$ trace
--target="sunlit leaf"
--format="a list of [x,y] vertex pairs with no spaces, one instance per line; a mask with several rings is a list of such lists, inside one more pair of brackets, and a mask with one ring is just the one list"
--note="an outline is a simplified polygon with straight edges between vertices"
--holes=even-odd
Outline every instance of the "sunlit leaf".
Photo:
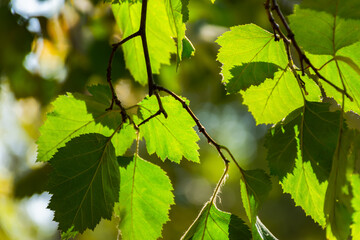
[[[335,55],[337,51],[344,47],[348,46],[360,40],[360,21],[356,20],[344,19],[336,16],[337,12],[334,13],[335,15],[308,9],[303,9],[298,6],[296,6],[293,14],[289,16],[290,26],[296,35],[296,39],[303,48],[307,51],[313,54],[320,54]],[[336,3],[336,5],[341,5],[341,3]],[[330,6],[330,3],[325,4]],[[304,27],[306,26],[312,26],[310,27]]]
[[[148,5],[146,28],[147,38],[147,42],[150,58],[152,72],[159,75],[161,64],[170,64],[170,53],[177,53],[174,40],[170,37],[174,37],[170,24],[164,1],[149,0]],[[143,85],[147,84],[147,75],[144,55],[142,43],[140,37],[137,37],[122,45],[126,66],[130,71],[136,81]],[[130,3],[125,2],[121,4],[113,4],[112,9],[117,23],[123,34],[123,39],[139,30],[141,13],[141,2]]]
[[[272,124],[280,121],[294,110],[302,106],[304,102],[302,91],[297,81],[290,69],[285,71],[281,70],[275,73],[274,79],[266,79],[264,82],[257,86],[251,86],[245,91],[241,91],[244,100],[244,104],[248,106],[249,110],[255,118],[257,124]],[[305,76],[301,79],[305,82],[306,90],[309,94],[305,97],[311,101],[318,101],[320,96],[320,91],[314,82]]]
[[[111,136],[120,125],[122,121],[121,115],[119,109],[114,108],[114,110],[106,111],[111,102],[111,94],[109,88],[105,86],[98,85],[89,87],[90,92],[94,96],[90,96],[76,93],[60,96],[52,103],[53,107],[53,111],[47,114],[47,119],[44,124],[40,129],[41,135],[38,140],[38,161],[48,161],[56,152],[58,148],[65,146],[65,143],[71,139],[82,134],[91,133],[99,133],[105,136]],[[116,155],[122,155],[131,145],[136,137],[134,128],[126,122],[117,134],[111,139],[116,149]]]
[[274,78],[274,74],[278,69],[278,65],[261,62],[255,62],[247,64],[237,66],[230,70],[232,77],[226,86],[227,93],[236,93],[241,90],[245,90],[252,85],[259,85],[268,78]]
[[[344,89],[344,85],[345,86],[347,93],[354,99],[351,101],[346,97],[344,107],[345,111],[349,111],[351,110],[357,113],[360,113],[360,81],[358,80],[360,76],[360,41],[350,46],[345,47],[336,52],[336,56],[322,55],[309,55],[310,60],[312,61],[315,66],[321,68],[320,72],[323,76],[341,89]],[[328,97],[332,97],[342,106],[343,100],[342,93],[339,92],[327,83],[323,82],[322,83]]]
[[242,220],[235,215],[221,211],[215,206],[215,204],[209,201],[205,205],[199,214],[197,218],[190,227],[185,234],[180,238],[183,240],[196,240],[200,239],[202,240],[213,239],[226,240],[245,239],[243,240],[251,239],[251,233],[248,228]]
[[[295,202],[296,206],[301,206],[304,210],[306,214],[311,216],[320,226],[325,226],[326,222],[325,217],[323,210],[327,185],[328,185],[326,181],[320,183],[315,174],[313,170],[310,162],[304,162],[302,158],[300,147],[300,141],[298,137],[296,137],[297,147],[297,157],[295,160],[295,167],[292,173],[288,173],[288,174],[281,182],[283,189],[285,193],[290,193]],[[295,128],[295,135],[298,135],[298,130],[299,129]]]
[[260,234],[261,236],[261,231],[258,230],[257,224],[258,220],[257,216],[258,210],[261,205],[264,201],[269,193],[271,189],[271,182],[269,176],[262,170],[256,169],[258,170],[247,170],[242,172],[242,177],[240,181],[240,186],[242,202],[251,225],[251,229],[252,233],[254,239],[261,239]]
[[[183,107],[181,103],[169,96],[167,97],[162,97],[162,103],[169,117],[165,118],[162,113],[146,123],[140,126],[140,134],[145,138],[147,150],[150,154],[156,153],[163,161],[167,158],[172,161],[179,163],[183,156],[190,161],[199,162],[199,155],[197,142],[199,139],[194,129],[195,123]],[[155,96],[144,99],[140,104],[140,112],[143,119],[145,119],[156,113],[159,108],[157,100]]]
[[59,229],[66,231],[73,226],[75,231],[83,232],[87,229],[93,229],[100,222],[100,218],[111,219],[114,205],[119,199],[119,191],[120,181],[119,170],[115,154],[115,150],[109,138],[98,134],[86,134],[73,139],[57,152],[50,161],[53,171],[51,174],[49,182],[49,190],[52,195],[49,205],[49,208],[55,211],[54,221],[59,222]]
[[174,197],[172,193],[173,188],[167,175],[161,168],[135,155],[132,161],[125,163],[126,159],[120,159],[121,164],[120,171],[121,176],[120,195],[120,200],[115,209],[115,213],[120,216],[120,223],[119,227],[121,231],[122,238],[131,240],[156,239],[160,238],[163,224],[170,220],[168,215],[171,204],[174,204]]
[[288,63],[283,43],[280,41],[274,41],[274,34],[267,31],[253,24],[247,24],[249,25],[244,25],[233,27],[229,31],[225,33],[216,41],[221,47],[218,54],[217,59],[219,61],[223,64],[221,73],[223,77],[223,81],[226,85],[233,76],[230,70],[237,66],[241,66],[246,69],[248,64],[256,62],[261,62],[270,66],[267,69],[265,65],[258,70],[264,70],[268,73],[268,69],[276,70],[269,65],[274,64],[284,69],[285,69]]

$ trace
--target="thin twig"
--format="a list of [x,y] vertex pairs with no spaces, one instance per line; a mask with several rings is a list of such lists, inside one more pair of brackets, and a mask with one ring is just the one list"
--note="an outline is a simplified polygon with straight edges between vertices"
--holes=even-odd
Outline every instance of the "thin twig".
[[122,115],[125,110],[122,105],[119,99],[118,99],[111,80],[112,70],[112,64],[115,53],[119,46],[127,42],[127,41],[140,35],[139,31],[137,31],[137,32],[127,37],[119,42],[112,45],[112,51],[109,58],[107,70],[107,81],[109,85],[112,95],[112,99],[110,107],[106,110],[112,110],[114,105],[114,103],[119,106],[122,111]]
[[141,122],[138,126],[139,127],[144,124],[151,120],[153,118],[161,114],[162,113],[160,109],[156,112],[156,113],[147,118]]

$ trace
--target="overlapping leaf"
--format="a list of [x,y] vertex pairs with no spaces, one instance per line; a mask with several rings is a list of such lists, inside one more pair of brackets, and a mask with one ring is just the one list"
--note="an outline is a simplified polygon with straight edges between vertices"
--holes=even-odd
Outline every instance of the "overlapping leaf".
[[[276,71],[276,69],[272,65],[274,64],[285,70],[288,63],[283,43],[279,41],[278,42],[274,41],[274,35],[271,33],[253,24],[250,24],[233,27],[232,26],[231,31],[225,33],[220,37],[218,38],[217,42],[221,47],[218,54],[217,59],[219,61],[223,64],[221,73],[223,77],[223,81],[226,85],[230,79],[235,78],[232,82],[236,81],[240,81],[244,78],[243,74],[246,74],[248,67],[254,67],[254,65],[250,65],[248,64],[258,62],[264,65],[257,69],[259,71],[264,71],[269,74],[269,70]],[[233,76],[230,70],[240,65],[243,70],[234,72],[237,76]],[[228,91],[234,92],[231,87]],[[251,82],[253,80],[249,79],[247,81]],[[259,79],[255,81],[258,83]]]
[[[63,147],[71,139],[82,134],[89,133],[98,133],[109,137],[120,125],[122,121],[120,111],[116,110],[105,111],[110,106],[111,98],[111,93],[107,86],[98,85],[89,87],[89,91],[94,95],[90,96],[75,93],[73,94],[69,93],[66,95],[58,97],[53,103],[53,111],[47,114],[47,119],[44,124],[40,129],[41,135],[38,140],[38,161],[48,161],[56,152],[58,148]],[[112,141],[116,149],[116,154],[121,155],[130,147],[135,138],[135,131],[131,125],[125,123],[122,128],[112,139]]]
[[209,201],[205,205],[197,218],[181,239],[184,240],[200,240],[210,239],[227,240],[242,239],[244,240],[251,239],[251,233],[248,228],[242,220],[235,215],[221,211],[215,206],[215,204]]
[[266,145],[269,150],[268,158],[270,169],[272,174],[279,176],[284,192],[290,193],[295,201],[295,203],[303,208],[307,215],[311,215],[313,219],[321,225],[325,227],[325,219],[323,210],[327,180],[329,176],[335,151],[338,141],[340,122],[340,112],[329,112],[329,104],[324,103],[306,102],[304,107],[295,111],[280,124],[274,127],[271,134],[267,137]]
[[[158,74],[159,73],[161,64],[170,64],[170,53],[177,53],[174,40],[171,38],[174,37],[170,23],[171,22],[169,19],[164,1],[149,0],[146,23],[147,43],[149,52],[152,71],[153,73]],[[145,61],[142,43],[140,37],[136,37],[123,45],[124,55],[127,68],[128,68],[136,81],[143,85],[147,84],[147,77]],[[113,4],[112,7],[116,21],[123,34],[123,39],[139,30],[141,13],[141,3],[139,2],[133,3],[125,2],[121,4]],[[176,18],[176,22],[180,20]]]
[[[346,98],[345,111],[353,110],[358,113],[360,112],[360,91],[359,93],[360,84],[358,80],[360,76],[360,60],[359,56],[360,38],[360,20],[349,19],[345,19],[337,16],[338,12],[342,9],[343,4],[347,5],[346,9],[350,8],[349,1],[345,2],[340,2],[335,5],[340,9],[333,9],[333,14],[305,9],[297,7],[294,14],[290,16],[290,20],[291,26],[296,35],[300,45],[310,53],[309,57],[314,66],[320,69],[320,73],[328,80],[341,89],[346,89],[347,93],[355,100],[352,103]],[[343,101],[342,94],[323,81],[323,86],[328,97],[333,97],[341,106]],[[305,28],[303,24],[311,24],[312,28]]]
[[[258,221],[257,214],[259,208],[267,196],[271,189],[271,182],[269,176],[262,170],[248,170],[242,172],[240,183],[241,196],[244,208],[250,222],[252,234],[254,239],[262,239],[260,235],[262,233],[258,231],[257,225]],[[270,232],[267,235],[273,236]],[[266,228],[262,229],[265,231]]]
[[[344,19],[336,16],[336,11],[334,15],[323,12],[319,12],[308,9],[303,9],[298,6],[296,6],[294,10],[294,14],[289,16],[290,26],[294,32],[299,43],[304,49],[312,54],[319,54],[334,55],[339,50],[344,47],[349,46],[360,40],[360,21],[356,20]],[[310,26],[312,27],[305,27]]]
[[98,224],[101,218],[111,219],[114,205],[119,199],[119,189],[120,181],[119,170],[115,154],[115,150],[109,138],[99,134],[86,134],[73,139],[67,143],[65,147],[59,149],[59,150],[50,161],[53,171],[51,174],[49,182],[49,190],[52,195],[49,205],[49,208],[55,211],[55,215],[54,220],[59,222],[59,229],[66,231],[73,226],[74,231],[84,232],[87,228],[92,229]]
[[[181,103],[169,96],[167,97],[162,97],[162,103],[168,115],[167,119],[162,114],[155,117],[145,124],[140,126],[140,134],[145,138],[147,150],[150,154],[156,153],[163,161],[167,158],[172,161],[179,163],[183,156],[190,161],[199,162],[199,155],[197,142],[199,139],[194,129],[195,123],[183,107]],[[144,99],[140,104],[140,112],[144,120],[157,112],[159,108],[157,100],[155,96]]]
[[289,173],[282,181],[282,186],[285,193],[290,193],[295,202],[296,206],[301,206],[304,210],[306,214],[311,216],[319,225],[324,227],[326,223],[325,216],[323,210],[327,185],[326,181],[320,183],[315,174],[313,170],[310,162],[304,162],[301,155],[299,139],[295,138],[298,142],[298,155],[295,161],[295,167],[292,173]]
[[[303,96],[297,80],[289,68],[285,71],[281,70],[275,73],[274,79],[266,79],[263,83],[258,86],[251,86],[245,91],[241,91],[243,98],[243,103],[248,106],[249,110],[255,118],[257,124],[272,124],[280,121],[293,111],[303,105]],[[306,90],[309,94],[305,97],[311,101],[318,101],[320,96],[320,91],[314,82],[305,76],[301,79],[305,82]]]
[[[360,76],[360,59],[359,55],[360,51],[360,44],[359,42],[349,46],[343,48],[336,52],[336,56],[324,55],[309,55],[309,57],[315,66],[322,66],[320,73],[338,87],[342,89],[346,88],[347,93],[353,98],[353,102],[348,99],[346,97],[344,107],[345,111],[355,111],[356,113],[360,113],[360,83],[358,80]],[[327,83],[323,83],[323,86],[326,92],[329,97],[333,97],[341,106],[343,101],[342,94]]]
[[349,154],[352,150],[353,146],[353,141],[355,137],[355,132],[343,130],[341,135],[340,144],[334,157],[333,164],[325,197],[325,202],[324,211],[327,218],[327,239],[348,239],[350,234],[351,216],[352,211],[351,208],[351,186],[347,179],[348,171],[352,171],[353,167],[349,167],[354,164]]
[[164,171],[159,167],[135,155],[133,159],[130,163],[125,163],[125,159],[119,159],[121,165],[120,170],[121,177],[120,194],[120,200],[115,209],[115,213],[120,216],[120,228],[123,239],[135,240],[152,239],[156,239],[160,238],[163,224],[169,220],[168,214],[171,204],[174,204],[174,197],[172,193],[173,189],[169,179]]

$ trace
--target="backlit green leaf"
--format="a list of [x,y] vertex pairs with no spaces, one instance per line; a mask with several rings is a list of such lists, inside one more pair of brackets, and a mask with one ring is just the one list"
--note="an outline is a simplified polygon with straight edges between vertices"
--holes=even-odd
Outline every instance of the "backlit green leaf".
[[[60,96],[52,103],[53,107],[53,111],[47,114],[47,119],[44,124],[40,129],[41,135],[38,140],[38,161],[47,161],[56,153],[57,149],[64,146],[69,140],[82,134],[91,133],[99,133],[108,137],[112,135],[115,130],[119,127],[122,121],[120,111],[115,106],[113,110],[106,111],[111,102],[111,93],[107,86],[98,85],[89,87],[89,92],[93,94],[91,96],[75,93],[69,93],[66,95]],[[134,128],[126,122],[117,134],[112,138],[113,145],[115,146],[117,155],[122,155],[131,145],[136,137]]]
[[[296,6],[293,14],[289,16],[290,26],[294,32],[299,45],[303,47],[307,51],[313,54],[320,54],[335,55],[337,51],[344,47],[348,46],[360,40],[360,21],[356,20],[344,19],[336,16],[337,12],[331,14],[323,12],[319,12],[308,9],[303,9],[298,6]],[[342,3],[335,3],[340,5]],[[325,4],[329,5],[330,3]]]
[[[270,65],[275,64],[281,68],[285,69],[288,63],[286,54],[283,43],[281,41],[275,42],[273,34],[253,24],[247,24],[249,25],[244,25],[233,27],[229,31],[225,33],[216,41],[221,47],[218,54],[217,59],[219,61],[223,64],[221,73],[223,77],[223,81],[226,85],[232,77],[230,70],[237,66],[242,66],[246,69],[248,64],[256,62],[261,62]],[[269,68],[263,67],[257,70],[264,70],[268,73],[270,69],[275,70],[269,66]]]
[[[168,214],[171,204],[174,204],[174,197],[172,193],[173,188],[167,175],[161,168],[135,155],[132,161],[120,167],[121,180],[120,191],[120,200],[115,209],[115,213],[120,216],[120,223],[119,227],[121,231],[122,238],[130,240],[156,239],[160,238],[163,224],[169,220]],[[120,158],[120,162],[126,160]]]
[[248,228],[242,220],[235,215],[221,211],[214,204],[209,201],[205,205],[196,219],[187,231],[181,238],[183,240],[209,240],[213,239],[224,240],[230,239],[228,240],[243,239],[243,240],[252,239],[251,234]]
[[[345,105],[344,107],[345,111],[355,111],[356,113],[360,113],[360,81],[358,80],[360,76],[360,41],[350,46],[345,47],[336,52],[336,56],[322,55],[309,55],[310,59],[316,67],[321,68],[320,73],[327,79],[343,90],[345,85],[347,93],[354,99],[351,101],[347,98],[345,98]],[[342,94],[326,83],[322,81],[322,84],[326,92],[328,97],[333,97],[341,106],[343,101]]]
[[[183,156],[190,161],[199,162],[199,155],[197,142],[199,138],[193,128],[196,124],[193,120],[182,106],[182,104],[171,97],[161,97],[164,108],[169,116],[166,118],[161,114],[140,126],[140,134],[145,138],[147,150],[150,154],[156,153],[163,161],[167,158],[172,161],[179,163]],[[159,108],[157,100],[155,96],[144,99],[140,104],[140,112],[143,119],[145,119],[156,113]]]
[[254,239],[261,239],[260,235],[261,235],[256,225],[258,220],[257,216],[258,210],[261,205],[269,193],[271,189],[271,182],[269,176],[262,170],[256,169],[258,170],[247,170],[242,172],[242,176],[240,182],[240,186],[242,202],[251,225],[251,229],[252,233]]
[[[295,160],[295,167],[292,173],[288,173],[288,174],[281,182],[283,189],[285,193],[290,193],[295,202],[296,206],[301,206],[304,210],[306,214],[311,216],[319,225],[324,227],[326,223],[325,216],[323,210],[327,185],[328,185],[326,181],[320,183],[316,176],[313,170],[310,162],[304,162],[302,158],[300,147],[300,140],[296,136],[297,147],[297,157]],[[298,130],[295,128],[296,135]]]
[[84,232],[87,228],[92,229],[100,222],[101,218],[111,219],[114,203],[118,201],[119,197],[119,189],[120,181],[119,170],[115,154],[115,150],[109,138],[98,134],[86,134],[73,139],[67,143],[65,147],[59,149],[59,150],[50,161],[53,171],[51,174],[49,182],[49,191],[52,195],[49,205],[49,208],[55,211],[54,221],[59,222],[59,229],[66,231],[73,226],[75,231]]
[[[272,124],[280,121],[294,110],[302,106],[304,101],[302,93],[298,83],[291,70],[287,69],[286,71],[281,70],[275,73],[274,79],[267,79],[261,84],[257,86],[251,86],[245,91],[241,91],[244,101],[243,103],[248,106],[249,110],[255,118],[257,124]],[[312,101],[318,101],[320,96],[320,91],[314,82],[306,76],[302,77],[302,79],[305,83],[306,89],[309,94],[306,98]]]
[[245,90],[252,85],[259,85],[268,78],[274,78],[274,74],[278,69],[278,65],[261,62],[255,62],[247,64],[237,66],[230,70],[232,77],[226,86],[227,93],[236,93],[241,90]]
[[[161,64],[170,64],[170,53],[177,53],[174,40],[170,37],[175,37],[172,31],[165,4],[165,1],[149,0],[146,23],[147,43],[149,52],[152,72],[159,75]],[[136,81],[143,85],[147,84],[147,75],[142,43],[139,36],[122,45],[126,66],[130,71]],[[125,2],[121,4],[113,4],[112,9],[117,23],[123,34],[123,39],[139,30],[141,13],[141,2],[130,3]],[[177,17],[176,20],[178,22]]]
[[309,215],[322,226],[325,226],[325,217],[323,211],[327,182],[330,172],[335,151],[338,141],[340,122],[340,112],[329,112],[329,105],[325,103],[305,102],[304,107],[296,110],[287,117],[282,123],[277,124],[268,136],[266,141],[266,145],[268,149],[268,158],[271,173],[279,177],[285,192],[290,193],[296,204],[304,209],[305,213]]

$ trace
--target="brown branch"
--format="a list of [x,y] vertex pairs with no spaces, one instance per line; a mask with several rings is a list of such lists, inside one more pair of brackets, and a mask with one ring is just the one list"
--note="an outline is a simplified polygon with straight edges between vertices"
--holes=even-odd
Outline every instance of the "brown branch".
[[110,107],[106,110],[112,110],[114,105],[114,103],[119,106],[122,111],[122,116],[125,111],[125,110],[121,104],[120,100],[118,99],[111,80],[112,70],[112,64],[115,53],[118,48],[118,47],[127,42],[127,41],[140,35],[139,31],[136,32],[117,43],[112,45],[112,51],[109,58],[107,69],[107,81],[109,85],[112,95],[112,99]]

